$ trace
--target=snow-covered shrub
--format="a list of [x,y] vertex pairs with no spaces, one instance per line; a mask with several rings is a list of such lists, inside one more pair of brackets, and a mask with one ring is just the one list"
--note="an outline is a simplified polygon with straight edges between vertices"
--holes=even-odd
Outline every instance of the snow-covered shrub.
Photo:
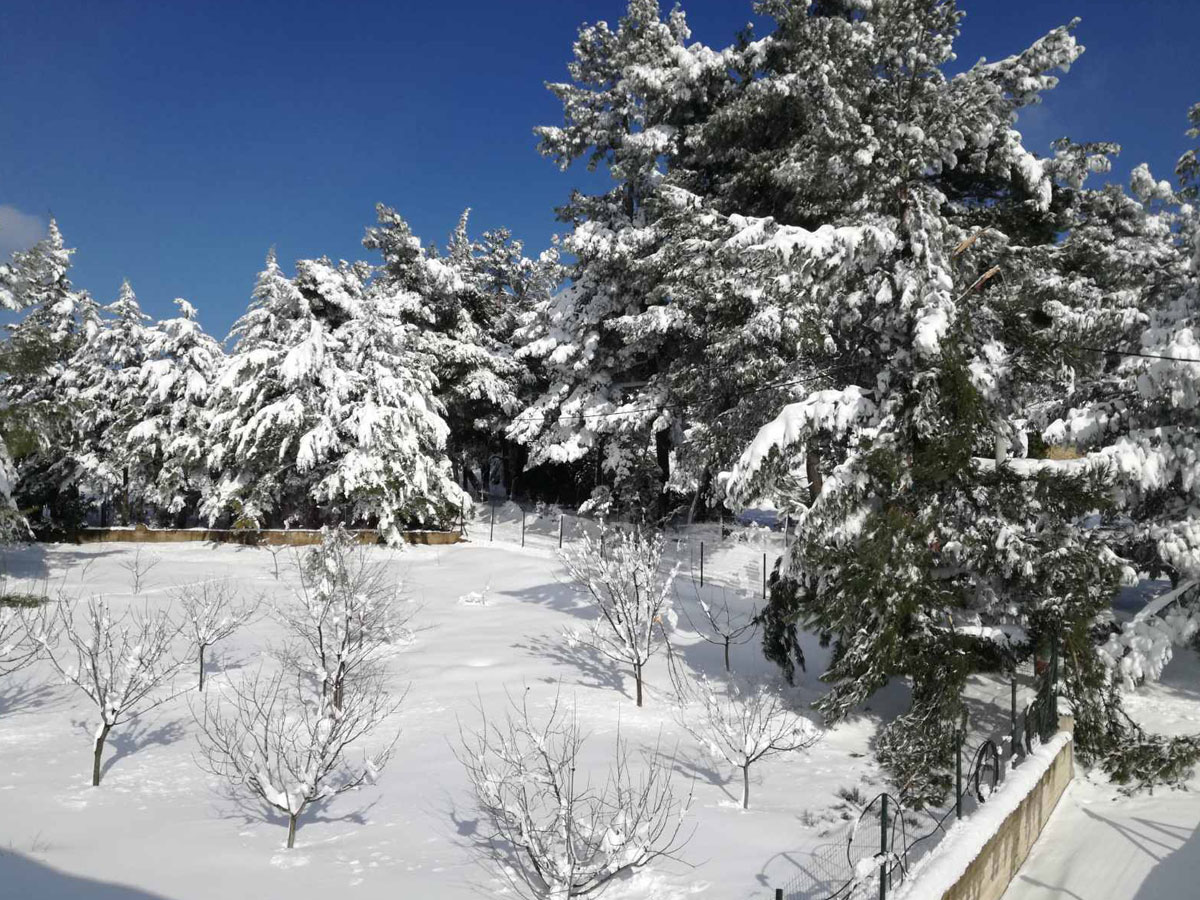
[[110,731],[179,696],[174,681],[185,660],[174,651],[180,628],[168,611],[146,609],[114,614],[106,600],[94,596],[81,607],[63,598],[45,608],[35,635],[58,673],[96,705],[99,721],[94,733],[92,786],[100,785],[101,757]]
[[203,708],[195,713],[200,729],[201,767],[228,782],[234,790],[288,817],[287,849],[293,848],[298,818],[311,806],[375,780],[389,758],[398,735],[354,765],[347,758],[348,748],[366,738],[400,707],[404,697],[391,698],[376,679],[362,684],[337,707],[330,696],[314,695],[299,674],[280,672],[266,678],[261,671],[229,686],[225,696],[207,695]]
[[681,849],[690,835],[683,835],[683,820],[691,799],[677,799],[672,784],[672,762],[657,745],[646,753],[642,767],[635,767],[629,747],[619,734],[608,770],[595,779],[579,767],[585,738],[574,709],[566,709],[557,695],[543,720],[530,711],[528,688],[519,701],[510,699],[510,708],[503,722],[491,722],[485,717],[478,732],[463,731],[459,757],[471,782],[483,825],[474,847],[521,896],[537,900],[560,900],[597,894],[613,879]]
[[678,567],[664,571],[662,559],[664,543],[662,534],[605,530],[597,540],[585,533],[577,543],[559,553],[569,575],[589,596],[599,615],[588,630],[568,633],[568,642],[573,646],[582,643],[595,649],[608,658],[632,668],[636,684],[636,704],[643,706],[643,671],[646,664],[666,643],[668,634],[675,626],[676,618],[673,608],[672,584]]
[[236,599],[235,587],[228,581],[207,581],[196,585],[185,586],[178,591],[177,598],[183,613],[184,631],[191,640],[198,663],[198,689],[203,691],[205,682],[205,657],[207,649],[217,643],[230,637],[256,616],[262,599],[256,598],[248,602],[241,602]]
[[764,681],[754,682],[729,676],[719,681],[702,676],[694,680],[676,668],[674,678],[678,700],[676,718],[680,725],[714,757],[740,770],[743,784],[742,808],[749,809],[751,767],[757,762],[768,757],[810,748],[820,738],[820,732],[811,722],[790,709],[785,698],[775,685]]

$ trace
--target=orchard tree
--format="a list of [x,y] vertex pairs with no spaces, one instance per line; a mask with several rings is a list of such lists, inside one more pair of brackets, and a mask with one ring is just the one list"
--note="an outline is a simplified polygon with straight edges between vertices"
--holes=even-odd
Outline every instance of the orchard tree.
[[568,633],[568,641],[572,646],[587,645],[613,661],[630,666],[635,679],[637,707],[643,706],[644,669],[649,660],[667,645],[669,632],[675,627],[676,618],[673,608],[673,581],[678,569],[664,569],[662,559],[664,540],[660,534],[605,530],[598,542],[585,533],[581,540],[560,554],[565,569],[580,589],[586,592],[599,615],[587,630]]

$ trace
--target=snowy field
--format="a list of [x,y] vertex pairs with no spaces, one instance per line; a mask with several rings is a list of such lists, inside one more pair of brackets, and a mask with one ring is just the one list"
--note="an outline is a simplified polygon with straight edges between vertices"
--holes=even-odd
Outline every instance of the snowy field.
[[[1200,777],[1193,777],[1187,790],[1158,789],[1152,794],[1125,797],[1104,780],[1081,772],[1065,793],[1040,839],[1002,900],[1170,900],[1200,896]],[[1191,649],[1177,652],[1159,684],[1149,684],[1126,700],[1128,711],[1147,727],[1168,734],[1194,733],[1200,720],[1200,659]]]
[[[465,775],[454,755],[459,726],[477,723],[476,703],[493,713],[503,709],[506,694],[528,690],[534,705],[547,706],[560,686],[591,734],[586,753],[598,769],[619,728],[633,744],[678,746],[677,790],[695,789],[688,827],[696,829],[679,862],[661,862],[611,889],[611,897],[771,897],[774,887],[808,879],[815,898],[827,868],[836,836],[847,827],[837,789],[856,789],[870,797],[881,788],[868,743],[878,723],[869,711],[829,733],[812,750],[757,764],[752,776],[752,809],[739,809],[740,785],[727,766],[714,763],[675,723],[664,659],[658,657],[649,669],[647,706],[634,707],[632,677],[604,659],[568,646],[562,635],[593,615],[580,594],[567,585],[553,550],[486,542],[470,545],[372,551],[403,584],[406,598],[417,608],[414,639],[387,659],[396,692],[412,686],[395,726],[402,730],[395,754],[377,783],[341,796],[302,819],[294,851],[284,851],[284,821],[232,800],[196,763],[196,728],[185,696],[110,736],[101,787],[89,786],[94,710],[80,693],[62,684],[43,663],[8,680],[0,699],[0,893],[14,897],[208,900],[215,896],[410,898],[464,898],[498,894],[502,884],[469,851],[477,826]],[[208,579],[232,579],[243,593],[285,598],[296,580],[287,564],[278,582],[267,550],[180,544],[142,547],[160,559],[138,598],[131,595],[127,564],[138,545],[45,545],[9,552],[5,561],[12,579],[45,581],[72,596],[106,595],[116,610],[131,603],[167,603],[176,587]],[[215,649],[211,692],[257,667],[267,646],[282,637],[280,627],[266,618]],[[684,622],[675,642],[688,668],[713,673],[722,669],[721,648],[700,641]],[[792,696],[802,706],[818,694],[823,652],[808,642],[809,670]],[[709,556],[713,571],[748,570],[759,549],[731,548]],[[772,674],[755,641],[732,650],[735,670]],[[486,605],[461,602],[464,595],[484,591]],[[693,583],[680,578],[680,597],[687,603]]]

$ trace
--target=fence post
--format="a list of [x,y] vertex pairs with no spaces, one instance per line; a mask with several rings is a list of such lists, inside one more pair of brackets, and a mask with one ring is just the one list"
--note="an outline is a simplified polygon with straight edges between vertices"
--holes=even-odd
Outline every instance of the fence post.
[[956,749],[956,796],[955,800],[956,818],[961,819],[963,814],[962,809],[962,797],[963,793],[962,782],[963,778],[962,773],[962,749],[964,741],[964,733],[960,731],[955,735]]
[[702,540],[700,543],[700,565],[699,569],[700,575],[700,587],[704,587],[704,551],[705,545]]
[[880,900],[886,900],[888,861],[888,796],[885,792],[881,797],[881,823],[880,846],[881,863],[880,874]]
[[522,507],[521,514],[521,547],[524,548],[525,544],[525,512]]
[[1011,734],[1010,758],[1015,758],[1017,751],[1018,736],[1017,729],[1017,674],[1015,664],[1012,671],[1011,686],[1010,728]]
[[558,538],[558,548],[561,549],[563,545],[564,514],[560,513],[560,518]]
[[762,598],[765,602],[767,595],[767,555],[765,551],[763,554],[762,569]]
[[490,522],[489,541],[494,541],[494,526],[495,506],[495,502],[493,498],[490,508]]

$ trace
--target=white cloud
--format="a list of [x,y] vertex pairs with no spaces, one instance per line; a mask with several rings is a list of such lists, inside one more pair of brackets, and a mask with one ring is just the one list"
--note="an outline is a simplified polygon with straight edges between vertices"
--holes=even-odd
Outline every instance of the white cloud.
[[27,249],[46,235],[47,225],[40,217],[24,213],[12,205],[0,205],[0,262],[5,262],[13,251]]

